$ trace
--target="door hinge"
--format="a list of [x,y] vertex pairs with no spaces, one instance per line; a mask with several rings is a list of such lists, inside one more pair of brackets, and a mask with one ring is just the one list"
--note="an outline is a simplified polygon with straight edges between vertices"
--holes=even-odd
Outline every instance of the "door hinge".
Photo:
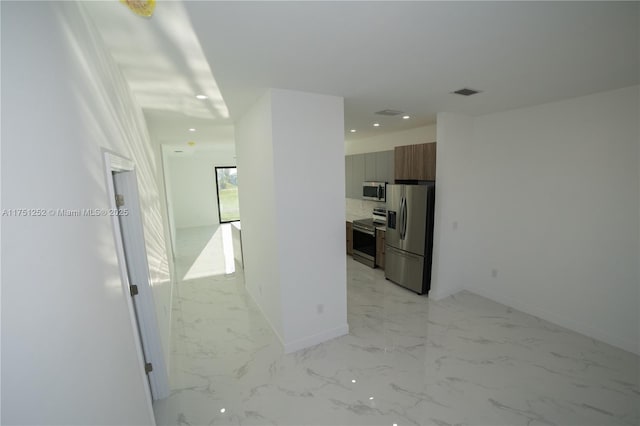
[[124,206],[125,202],[124,196],[120,194],[116,194],[115,198],[116,202],[116,206],[119,207]]
[[147,374],[153,371],[153,368],[152,363],[146,363],[145,366],[145,373],[147,373]]
[[130,285],[130,293],[132,297],[138,295],[138,286],[136,285]]

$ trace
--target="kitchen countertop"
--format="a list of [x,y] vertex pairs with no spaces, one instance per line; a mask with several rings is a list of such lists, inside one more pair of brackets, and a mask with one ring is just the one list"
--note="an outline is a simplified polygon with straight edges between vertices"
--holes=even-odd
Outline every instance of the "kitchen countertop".
[[360,215],[349,214],[347,211],[346,217],[346,221],[348,222],[352,222],[355,220],[361,220],[367,218]]

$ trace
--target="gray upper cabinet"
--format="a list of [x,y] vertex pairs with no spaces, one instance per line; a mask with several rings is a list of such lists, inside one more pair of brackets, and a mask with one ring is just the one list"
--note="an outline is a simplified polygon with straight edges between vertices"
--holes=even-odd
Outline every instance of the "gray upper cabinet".
[[376,165],[376,174],[375,181],[387,181],[387,168],[386,159],[384,155],[383,156],[384,152],[379,152],[381,153],[376,153],[375,157]]
[[352,159],[353,156],[345,156],[345,194],[346,198],[353,198],[352,193],[351,183],[353,182]]
[[365,181],[378,181],[377,168],[377,163],[378,153],[364,153],[365,163]]
[[351,189],[352,196],[349,198],[355,198],[357,199],[362,198],[362,184],[365,180],[365,155],[352,155],[352,180]]
[[393,151],[385,151],[376,153],[376,180],[391,183],[393,183],[394,179],[393,174]]
[[386,151],[385,154],[386,154],[388,167],[387,172],[387,180],[390,184],[395,182],[395,154],[393,150],[389,151]]
[[394,183],[394,151],[387,151],[345,156],[345,194],[347,198],[361,199],[362,195],[362,183],[365,181],[382,181],[390,183]]

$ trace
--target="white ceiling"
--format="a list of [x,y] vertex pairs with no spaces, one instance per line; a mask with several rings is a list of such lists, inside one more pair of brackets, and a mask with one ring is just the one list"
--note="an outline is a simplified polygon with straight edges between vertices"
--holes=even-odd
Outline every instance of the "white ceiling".
[[[433,123],[437,112],[444,111],[478,115],[558,100],[639,83],[640,15],[638,2],[404,2],[389,1],[319,2],[257,2],[231,1],[158,2],[155,15],[149,20],[140,19],[116,2],[94,6],[93,16],[148,116],[186,129],[191,116],[216,125],[238,118],[269,87],[344,96],[346,138],[357,138]],[[412,116],[411,120],[373,115],[381,109],[398,109]],[[465,86],[483,91],[469,98],[449,93]],[[204,106],[193,97],[201,91],[211,96]],[[382,124],[379,128],[372,127],[374,120]],[[359,130],[354,135],[347,132],[352,128]]]
[[[208,63],[202,51],[182,2],[166,1],[157,3],[155,15],[149,19],[135,15],[116,0],[104,1],[86,1],[82,3],[123,73],[143,110],[154,141],[163,144],[179,144],[192,151],[187,142],[196,141],[198,145],[216,140],[229,143],[228,130],[232,123],[227,107],[221,95]],[[202,100],[195,98],[199,94],[207,95],[208,99]],[[223,139],[219,137],[223,126]],[[195,128],[197,132],[190,132],[189,128]],[[231,142],[233,137],[231,129]]]

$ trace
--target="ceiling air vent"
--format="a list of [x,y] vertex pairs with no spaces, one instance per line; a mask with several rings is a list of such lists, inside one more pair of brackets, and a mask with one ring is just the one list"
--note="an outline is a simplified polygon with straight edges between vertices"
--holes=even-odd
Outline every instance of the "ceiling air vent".
[[378,115],[391,116],[396,116],[404,113],[403,112],[403,111],[394,110],[388,109],[387,109],[380,111],[374,113]]
[[465,96],[470,96],[482,92],[480,91],[468,88],[462,88],[451,93],[462,95]]

